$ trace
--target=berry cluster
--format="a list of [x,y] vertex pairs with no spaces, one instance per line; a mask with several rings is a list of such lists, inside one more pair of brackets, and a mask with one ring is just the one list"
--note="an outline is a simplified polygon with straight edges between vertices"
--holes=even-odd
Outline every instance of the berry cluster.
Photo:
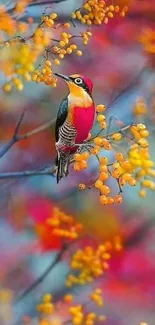
[[101,0],[87,0],[83,5],[83,6],[74,12],[72,14],[72,19],[78,19],[82,24],[93,25],[91,24],[100,25],[103,23],[107,24],[109,19],[109,18],[113,18],[115,13],[120,13],[120,16],[123,17],[125,16],[128,10],[128,7],[125,7],[122,9],[117,5],[112,4],[108,6],[105,1]]
[[[74,42],[73,39],[81,39],[83,46],[87,45],[92,33],[90,30],[85,30],[76,35],[72,35],[71,30],[71,22],[75,27],[75,24],[72,19],[77,18],[83,23],[88,25],[95,24],[107,23],[109,18],[112,18],[116,12],[120,12],[120,16],[124,17],[127,10],[127,6],[122,9],[117,5],[113,5],[107,6],[104,0],[93,0],[86,1],[82,7],[74,13],[73,12],[71,20],[72,21],[59,23],[57,15],[54,11],[50,15],[43,14],[40,22],[31,35],[28,35],[29,28],[29,24],[33,23],[33,19],[29,16],[27,22],[22,22],[16,19],[16,15],[21,14],[24,10],[31,0],[18,0],[12,11],[16,14],[12,16],[8,14],[4,6],[0,6],[0,28],[2,32],[1,38],[2,40],[0,43],[2,50],[0,70],[5,74],[6,81],[2,88],[6,92],[10,92],[14,86],[17,91],[23,90],[25,81],[43,82],[47,85],[54,87],[56,87],[56,79],[52,75],[52,71],[49,71],[53,65],[59,66],[64,58],[72,53],[80,57],[84,54],[81,49],[79,49],[77,42]],[[99,117],[100,122],[100,126],[103,130],[106,126],[105,121]],[[52,35],[59,35],[58,39],[51,39],[51,27],[52,29]],[[36,66],[37,59],[41,59],[41,63],[39,65],[39,70]],[[6,40],[6,35],[13,38]],[[20,36],[15,36],[20,33]]]
[[[96,321],[103,321],[107,318],[103,315],[98,315],[94,312],[87,312],[84,307],[85,306],[79,305],[74,305],[69,308],[69,313],[71,316],[71,321],[73,325],[83,325],[81,324],[90,325],[94,325]],[[99,292],[101,292],[101,290],[100,289],[96,289],[94,293],[94,298],[96,292],[96,300],[91,298],[91,294],[90,296],[90,300],[95,302],[100,308],[103,304],[101,303],[102,299]]]
[[57,83],[57,79],[52,75],[51,62],[49,60],[45,60],[44,64],[42,66],[41,70],[38,70],[38,69],[33,72],[32,76],[32,80],[37,82],[38,83],[43,82],[47,85],[51,85],[54,89],[56,87]]
[[57,208],[55,208],[51,218],[48,218],[47,222],[50,227],[51,225],[51,234],[58,237],[63,238],[70,240],[72,240],[77,239],[80,235],[82,231],[83,228],[81,224],[76,223],[76,221],[70,216],[61,211]]
[[74,254],[71,259],[70,265],[73,271],[78,271],[78,275],[69,274],[67,279],[66,282],[66,287],[70,287],[74,284],[84,285],[85,284],[93,281],[94,278],[97,278],[103,274],[103,272],[109,268],[108,260],[109,260],[111,256],[109,252],[107,247],[104,245],[98,245],[97,249],[90,246],[87,246],[82,249],[78,249]]
[[[85,151],[74,155],[74,170],[79,171],[88,167],[87,161],[90,155],[95,155],[98,161],[99,167],[99,172],[98,177],[94,183],[90,185],[87,185],[82,183],[78,186],[80,190],[84,190],[86,188],[90,188],[94,187],[100,192],[100,203],[104,205],[115,203],[122,203],[122,198],[121,194],[123,185],[135,186],[139,181],[140,187],[139,196],[142,197],[146,196],[145,187],[151,190],[155,190],[155,183],[149,178],[155,177],[155,170],[153,169],[154,163],[150,159],[147,137],[150,135],[144,124],[133,124],[118,130],[119,131],[107,134],[102,134],[103,129],[101,129],[96,137],[90,137],[86,144],[87,152]],[[124,156],[121,152],[115,152],[115,160],[111,161],[110,162],[106,156],[99,155],[103,149],[104,151],[115,150],[114,143],[119,142],[124,140],[127,141],[128,150]],[[110,187],[105,183],[110,178],[116,179],[118,186],[118,193],[112,197]],[[97,122],[106,124],[105,117],[102,113],[105,109],[104,105],[99,105],[96,107],[97,117]]]

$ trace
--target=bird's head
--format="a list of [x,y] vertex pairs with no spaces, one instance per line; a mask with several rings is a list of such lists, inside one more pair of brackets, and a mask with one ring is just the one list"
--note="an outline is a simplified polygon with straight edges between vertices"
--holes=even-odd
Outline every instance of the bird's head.
[[90,96],[92,95],[92,91],[93,85],[91,80],[84,76],[83,75],[75,74],[68,76],[62,74],[56,73],[55,74],[55,75],[63,79],[68,85],[70,93],[75,95],[76,96],[80,96],[84,90]]

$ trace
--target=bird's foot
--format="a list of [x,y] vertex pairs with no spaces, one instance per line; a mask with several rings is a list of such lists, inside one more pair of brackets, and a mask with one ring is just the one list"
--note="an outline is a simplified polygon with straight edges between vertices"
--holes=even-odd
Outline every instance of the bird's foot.
[[77,152],[79,153],[84,149],[89,151],[93,146],[91,145],[93,144],[84,143],[82,144],[77,144],[78,148]]

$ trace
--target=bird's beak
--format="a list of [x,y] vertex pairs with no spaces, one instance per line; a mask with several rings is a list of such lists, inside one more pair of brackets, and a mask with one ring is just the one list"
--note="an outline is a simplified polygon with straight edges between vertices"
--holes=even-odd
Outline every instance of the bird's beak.
[[63,79],[67,82],[71,81],[70,80],[70,77],[59,73],[55,73],[53,74]]

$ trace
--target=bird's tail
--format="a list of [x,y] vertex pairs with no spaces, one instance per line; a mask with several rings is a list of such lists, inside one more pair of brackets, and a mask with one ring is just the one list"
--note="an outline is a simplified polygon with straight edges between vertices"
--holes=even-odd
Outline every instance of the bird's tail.
[[61,178],[66,177],[68,175],[69,159],[69,154],[67,153],[60,153],[58,152],[56,159],[56,163],[57,169],[56,176],[57,182],[58,184],[61,179]]

